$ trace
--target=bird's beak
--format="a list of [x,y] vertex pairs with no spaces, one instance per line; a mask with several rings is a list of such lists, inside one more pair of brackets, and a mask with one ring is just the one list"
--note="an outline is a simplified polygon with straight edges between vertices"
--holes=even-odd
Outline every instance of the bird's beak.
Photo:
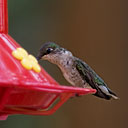
[[38,61],[42,58],[37,57],[36,58]]
[[36,58],[38,61],[43,57],[39,54]]

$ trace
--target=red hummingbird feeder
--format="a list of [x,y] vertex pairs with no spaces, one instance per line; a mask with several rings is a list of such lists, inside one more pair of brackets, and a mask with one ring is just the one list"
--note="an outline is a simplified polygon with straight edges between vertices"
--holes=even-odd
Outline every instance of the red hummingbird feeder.
[[[75,95],[76,93],[79,95],[91,94],[96,92],[96,90],[92,89],[81,88],[64,86],[60,86],[44,69],[39,66],[37,62],[34,62],[35,60],[33,56],[26,55],[28,56],[33,59],[33,60],[32,64],[28,65],[28,62],[32,60],[28,59],[27,61],[22,57],[27,54],[25,50],[21,48],[21,47],[13,38],[8,35],[8,19],[7,4],[7,0],[0,0],[0,120],[7,120],[5,119],[10,115],[17,114],[38,115],[50,115],[54,113],[59,107],[71,97]],[[36,66],[32,68],[33,63],[37,65]],[[22,56],[20,51],[24,52]],[[19,50],[18,52],[16,51]]]

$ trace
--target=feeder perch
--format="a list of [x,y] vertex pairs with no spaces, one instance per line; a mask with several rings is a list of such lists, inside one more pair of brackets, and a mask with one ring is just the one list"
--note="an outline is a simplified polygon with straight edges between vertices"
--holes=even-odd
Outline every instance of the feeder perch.
[[9,114],[10,115],[17,114],[38,115],[50,115],[54,113],[59,107],[71,97],[75,95],[76,93],[80,95],[91,94],[96,92],[96,90],[92,89],[87,89],[79,88],[75,87],[61,86],[42,68],[40,66],[33,56],[28,54],[12,37],[8,35],[8,21],[7,4],[7,0],[0,0],[0,120],[6,120]]

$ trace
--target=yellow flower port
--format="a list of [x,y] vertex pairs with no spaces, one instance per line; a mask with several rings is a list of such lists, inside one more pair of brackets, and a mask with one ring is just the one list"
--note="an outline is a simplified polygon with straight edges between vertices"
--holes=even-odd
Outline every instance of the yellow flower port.
[[21,48],[18,48],[12,52],[12,55],[17,59],[21,61],[21,65],[28,70],[34,70],[34,71],[39,73],[41,70],[40,66],[39,66],[38,62],[34,56],[30,54],[28,54],[28,53],[25,49]]

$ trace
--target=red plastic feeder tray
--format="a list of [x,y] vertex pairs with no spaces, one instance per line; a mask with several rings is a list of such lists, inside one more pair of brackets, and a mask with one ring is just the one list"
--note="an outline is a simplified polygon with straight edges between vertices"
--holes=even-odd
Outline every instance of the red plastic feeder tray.
[[50,115],[54,113],[61,105],[71,97],[76,94],[83,95],[91,93],[91,94],[96,92],[96,90],[92,89],[87,89],[72,87],[65,86],[61,86],[51,77],[45,72],[43,68],[40,69],[42,70],[38,73],[32,70],[28,70],[24,68],[21,64],[21,62],[14,57],[12,56],[12,52],[17,48],[22,47],[18,44],[8,35],[8,26],[7,5],[7,0],[0,0],[0,120],[5,120],[8,116],[9,115],[18,114],[39,115]]

